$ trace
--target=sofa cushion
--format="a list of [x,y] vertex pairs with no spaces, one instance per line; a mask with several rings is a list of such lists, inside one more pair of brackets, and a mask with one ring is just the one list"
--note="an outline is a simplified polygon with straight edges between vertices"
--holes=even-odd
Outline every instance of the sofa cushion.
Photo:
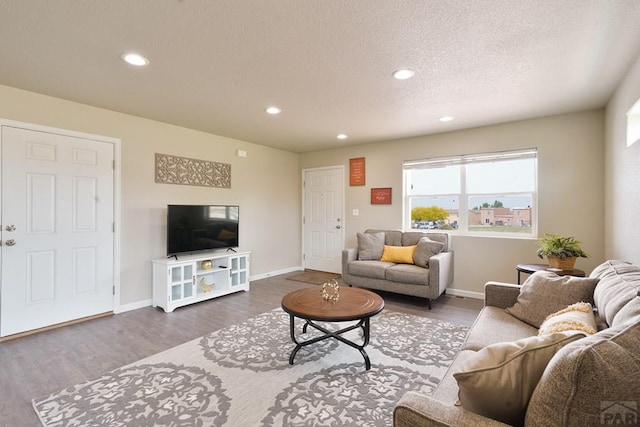
[[526,418],[526,426],[548,426],[552,425],[575,426],[593,426],[607,424],[615,424],[616,417],[622,417],[618,424],[624,424],[626,416],[633,416],[633,422],[626,425],[637,425],[638,400],[640,395],[640,320],[617,328],[613,327],[565,346],[550,361],[532,396]]
[[400,230],[385,230],[367,229],[364,233],[376,233],[383,232],[385,235],[385,239],[384,244],[392,246],[403,246],[402,242],[402,238],[403,232]]
[[460,366],[460,371],[453,374],[458,383],[460,404],[467,410],[511,425],[522,425],[530,398],[548,363],[560,348],[585,336],[582,332],[571,332],[529,337],[513,342],[502,342],[491,345],[479,351]]
[[433,241],[441,242],[444,246],[443,251],[449,251],[448,243],[449,241],[449,236],[447,233],[439,232],[403,232],[401,240],[401,245],[404,246],[416,245],[422,237],[426,237]]
[[416,247],[417,246],[394,246],[384,245],[382,255],[380,261],[396,263],[414,264],[413,257]]
[[385,232],[378,232],[376,233],[357,233],[358,249],[358,260],[380,260],[382,255],[385,238]]
[[485,306],[480,312],[466,338],[463,348],[471,350],[479,350],[491,344],[506,341],[513,341],[532,336],[537,335],[538,330],[530,325],[515,318],[509,314],[502,308],[491,306]]
[[352,275],[373,278],[381,279],[385,279],[385,273],[388,268],[394,265],[393,263],[384,262],[380,261],[371,261],[353,261],[348,264],[348,273]]
[[611,327],[616,327],[632,321],[640,319],[640,295],[630,301],[623,307],[620,310],[616,315],[613,320]]
[[592,272],[591,277],[595,277],[599,278],[599,282],[594,291],[594,301],[599,313],[600,317],[605,320],[608,325],[612,325],[617,314],[626,304],[637,296],[640,289],[640,267],[623,261],[615,260],[610,260],[600,265]]
[[539,328],[546,317],[550,314],[560,310],[571,304],[582,302],[593,303],[593,291],[599,279],[593,278],[585,278],[569,276],[559,276],[552,272],[546,271],[538,271],[529,276],[522,286],[515,305],[505,310],[515,317],[535,327]]
[[434,241],[426,237],[421,237],[417,243],[415,250],[413,254],[413,263],[418,266],[425,268],[428,268],[429,259],[433,256],[439,254],[443,250],[445,245],[443,243]]
[[419,285],[428,285],[429,281],[429,270],[427,269],[410,264],[396,264],[386,269],[385,274],[385,278],[390,281]]
[[538,335],[546,335],[559,332],[574,331],[581,331],[588,335],[591,335],[597,332],[597,328],[596,321],[591,304],[580,302],[569,306],[559,311],[548,316],[544,321],[540,327]]

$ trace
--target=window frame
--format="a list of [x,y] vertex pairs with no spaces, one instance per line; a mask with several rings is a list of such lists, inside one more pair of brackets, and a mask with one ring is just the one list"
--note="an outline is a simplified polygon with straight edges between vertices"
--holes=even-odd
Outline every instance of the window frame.
[[[411,203],[414,198],[427,198],[458,197],[458,227],[454,229],[441,230],[452,234],[479,237],[537,238],[538,227],[538,148],[528,148],[515,150],[472,154],[403,161],[403,229],[408,230],[418,230],[412,227],[411,214]],[[471,231],[469,224],[469,198],[484,196],[494,198],[517,196],[531,197],[531,231],[527,233],[491,230],[483,231]],[[467,183],[467,165],[485,162],[495,162],[520,159],[533,159],[533,191],[510,191],[468,194]],[[454,165],[460,165],[460,193],[448,194],[410,194],[410,170],[433,168]]]

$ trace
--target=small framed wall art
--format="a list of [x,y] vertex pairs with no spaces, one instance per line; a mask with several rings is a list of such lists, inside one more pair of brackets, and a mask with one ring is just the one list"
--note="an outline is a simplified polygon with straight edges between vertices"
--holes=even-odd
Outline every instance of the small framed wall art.
[[371,188],[371,204],[392,204],[392,188]]
[[365,186],[365,160],[364,156],[359,158],[353,158],[349,160],[350,184],[350,186]]

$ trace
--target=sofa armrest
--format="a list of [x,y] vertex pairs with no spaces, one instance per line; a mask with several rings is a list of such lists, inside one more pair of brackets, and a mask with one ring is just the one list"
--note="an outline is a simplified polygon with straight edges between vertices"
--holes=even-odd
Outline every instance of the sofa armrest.
[[462,407],[456,406],[439,401],[429,396],[415,392],[407,392],[400,400],[394,409],[394,427],[425,427],[436,426],[441,427],[446,426],[503,427],[507,425],[500,422],[474,413],[466,410]]
[[446,252],[442,252],[429,258],[429,299],[437,299],[441,294],[445,292],[446,288],[453,283],[453,276],[454,266],[453,268],[454,256],[453,251]]
[[514,305],[520,292],[521,285],[491,281],[486,283],[484,288],[485,294],[485,306],[494,306],[500,308],[507,308]]

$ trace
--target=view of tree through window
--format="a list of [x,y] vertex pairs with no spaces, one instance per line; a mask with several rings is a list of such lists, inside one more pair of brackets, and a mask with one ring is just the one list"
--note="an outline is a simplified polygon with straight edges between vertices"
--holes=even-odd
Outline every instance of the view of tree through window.
[[427,229],[456,230],[470,234],[502,235],[506,234],[523,235],[533,235],[535,231],[535,204],[536,196],[537,152],[534,148],[528,150],[409,161],[404,163],[405,177],[405,223],[413,229]]

